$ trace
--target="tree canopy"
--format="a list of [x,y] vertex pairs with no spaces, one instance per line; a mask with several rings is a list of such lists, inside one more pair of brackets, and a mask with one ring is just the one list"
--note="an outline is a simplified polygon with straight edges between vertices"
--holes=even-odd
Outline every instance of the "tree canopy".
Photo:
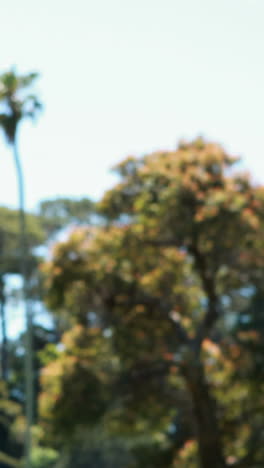
[[[227,154],[222,146],[199,139],[191,142],[181,142],[176,151],[158,152],[139,158],[130,157],[116,167],[121,180],[113,189],[107,192],[96,208],[107,221],[104,225],[76,229],[67,241],[55,246],[52,257],[42,268],[46,275],[47,304],[57,315],[67,315],[69,326],[78,326],[82,344],[77,347],[74,340],[63,339],[64,349],[43,371],[43,390],[42,401],[49,400],[43,407],[44,420],[54,427],[64,429],[67,425],[58,408],[66,408],[71,431],[85,424],[82,416],[100,404],[91,399],[83,400],[83,411],[77,416],[78,392],[70,394],[65,378],[80,379],[87,393],[89,388],[100,401],[111,431],[127,431],[135,436],[146,434],[163,441],[161,449],[167,453],[166,466],[197,466],[198,460],[203,468],[235,466],[261,467],[263,463],[263,401],[252,394],[252,360],[247,342],[255,346],[260,336],[252,321],[248,329],[243,331],[243,315],[249,314],[256,295],[262,296],[264,255],[264,188],[253,184],[249,176],[236,170],[238,159]],[[100,352],[89,337],[89,333],[99,333],[107,344],[114,367],[104,368]],[[110,382],[108,397],[116,395],[116,404],[107,405],[107,386]],[[73,394],[77,400],[72,402]]]

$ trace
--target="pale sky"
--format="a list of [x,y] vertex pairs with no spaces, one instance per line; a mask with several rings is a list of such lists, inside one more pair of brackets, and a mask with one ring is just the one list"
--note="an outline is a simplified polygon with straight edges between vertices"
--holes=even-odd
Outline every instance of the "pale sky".
[[[114,181],[109,171],[110,167],[129,154],[140,154],[159,149],[173,149],[181,137],[192,138],[200,134],[220,142],[229,150],[243,157],[246,165],[255,175],[257,179],[264,182],[264,154],[263,150],[264,118],[264,0],[15,0],[1,1],[0,56],[0,70],[4,71],[15,63],[19,72],[38,70],[41,74],[38,87],[46,109],[35,126],[25,122],[21,128],[20,146],[27,186],[27,206],[32,210],[40,199],[59,195],[99,197]],[[0,147],[0,204],[15,206],[17,202],[16,184],[11,156],[2,141]]]
[[[259,181],[264,182],[264,153],[263,149],[264,119],[264,0],[39,0],[1,0],[0,57],[0,72],[15,64],[19,72],[38,70],[41,74],[38,87],[46,109],[35,126],[28,123],[23,124],[20,135],[20,150],[23,162],[27,188],[27,206],[32,210],[41,199],[60,195],[98,197],[115,182],[108,169],[130,153],[138,155],[159,149],[173,149],[181,137],[192,138],[200,134],[221,143],[229,150],[243,157],[246,165]],[[0,204],[17,206],[17,191],[11,155],[0,139]],[[16,309],[9,325],[9,334],[14,337],[23,324],[23,311]]]

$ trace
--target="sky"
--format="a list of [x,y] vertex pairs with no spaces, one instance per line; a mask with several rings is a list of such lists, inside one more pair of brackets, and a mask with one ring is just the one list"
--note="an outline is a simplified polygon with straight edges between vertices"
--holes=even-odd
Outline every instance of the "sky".
[[[37,70],[41,75],[36,87],[44,105],[44,111],[35,124],[24,122],[20,129],[19,144],[26,182],[26,202],[28,209],[34,210],[40,200],[57,196],[88,196],[97,200],[116,181],[110,171],[111,167],[128,155],[141,155],[159,149],[174,149],[181,138],[193,138],[200,135],[223,144],[228,151],[243,157],[245,166],[252,171],[257,181],[264,182],[263,128],[264,124],[264,0],[47,0],[41,2],[33,0],[9,0],[1,2],[0,54],[0,71],[5,71],[14,64],[21,73]],[[11,151],[0,139],[0,205],[17,206],[17,191]]]
[[[26,204],[29,210],[35,210],[40,200],[60,196],[99,198],[116,181],[110,171],[111,167],[128,155],[141,155],[159,149],[174,149],[181,138],[191,139],[199,135],[223,144],[227,150],[243,158],[245,167],[251,170],[257,182],[264,182],[263,128],[264,124],[264,0],[44,0],[9,0],[1,2],[0,54],[0,73],[15,65],[19,74],[35,70],[41,74],[36,89],[44,105],[44,111],[34,125],[28,122],[22,124],[19,135],[19,145],[26,181]],[[0,137],[0,205],[17,206],[17,188],[11,152]],[[23,310],[16,307],[10,311],[9,334],[14,337],[23,324]]]

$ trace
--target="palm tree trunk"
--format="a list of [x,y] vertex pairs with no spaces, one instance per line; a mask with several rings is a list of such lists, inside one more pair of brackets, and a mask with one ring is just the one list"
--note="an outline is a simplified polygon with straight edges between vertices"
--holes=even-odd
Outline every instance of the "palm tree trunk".
[[31,428],[33,424],[34,402],[33,388],[34,384],[33,379],[33,352],[32,321],[32,314],[29,306],[28,289],[29,274],[28,273],[28,254],[27,235],[25,211],[25,203],[24,184],[23,173],[19,157],[16,138],[14,138],[13,147],[13,152],[15,165],[17,176],[19,200],[19,211],[20,233],[20,269],[23,283],[22,290],[23,297],[25,308],[26,330],[25,355],[25,401],[26,424],[25,447],[25,467],[30,468],[31,462]]
[[1,375],[3,380],[7,381],[8,375],[8,360],[7,341],[6,322],[5,305],[5,301],[4,282],[3,275],[0,275],[0,317],[1,325],[2,339],[1,360]]

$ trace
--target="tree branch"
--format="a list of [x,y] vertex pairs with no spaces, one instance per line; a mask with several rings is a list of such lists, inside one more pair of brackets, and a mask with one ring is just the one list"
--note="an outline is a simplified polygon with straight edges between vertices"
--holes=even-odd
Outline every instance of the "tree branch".
[[137,303],[148,305],[152,305],[156,307],[158,302],[158,308],[162,311],[173,327],[178,340],[182,344],[189,344],[190,340],[185,330],[180,322],[180,316],[172,311],[173,305],[167,302],[164,298],[160,299],[144,294],[142,298],[141,296]]
[[[195,241],[187,247],[189,252],[193,257],[196,269],[201,279],[204,292],[205,292],[208,302],[204,318],[197,331],[196,337],[193,341],[195,349],[199,350],[202,342],[205,337],[209,335],[220,314],[220,304],[215,288],[215,282],[212,273],[208,272],[208,269],[204,255],[199,250]],[[153,240],[148,242],[154,246],[163,247],[179,247],[179,245],[174,239],[168,239],[166,240]],[[182,342],[188,342],[189,340],[184,330],[178,322],[175,326],[177,333],[180,337]]]
[[219,299],[216,293],[215,282],[212,273],[209,273],[206,263],[205,257],[201,253],[195,244],[194,244],[189,247],[190,254],[191,253],[194,259],[196,268],[200,276],[202,282],[203,288],[207,298],[208,302],[206,312],[203,320],[198,329],[195,340],[194,340],[196,348],[200,349],[203,339],[209,335],[215,323],[219,317],[220,313],[220,308]]

